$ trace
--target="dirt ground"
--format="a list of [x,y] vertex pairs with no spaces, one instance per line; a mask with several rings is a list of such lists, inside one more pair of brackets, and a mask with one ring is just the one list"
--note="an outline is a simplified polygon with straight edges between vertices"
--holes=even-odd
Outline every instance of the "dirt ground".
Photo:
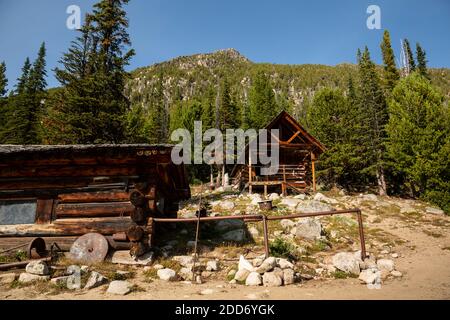
[[[403,277],[385,280],[380,289],[370,289],[356,278],[338,279],[321,279],[305,281],[298,284],[281,287],[247,287],[243,285],[233,285],[224,280],[218,280],[208,281],[202,284],[189,284],[182,282],[166,282],[158,280],[149,283],[142,281],[142,275],[138,275],[129,281],[138,285],[140,289],[125,296],[114,296],[106,293],[107,285],[89,291],[69,292],[65,291],[56,295],[52,295],[25,288],[18,288],[0,287],[0,299],[121,299],[175,299],[179,300],[204,299],[225,299],[229,300],[238,299],[450,299],[450,240],[449,236],[450,222],[450,217],[427,215],[425,223],[423,220],[406,219],[393,215],[373,223],[378,228],[384,230],[403,240],[403,243],[394,248],[399,255],[395,260],[396,269],[403,273]],[[366,214],[366,226],[372,226],[371,222],[376,216],[374,212]],[[200,294],[206,289],[212,289],[206,294]],[[370,234],[367,239],[370,243]]]

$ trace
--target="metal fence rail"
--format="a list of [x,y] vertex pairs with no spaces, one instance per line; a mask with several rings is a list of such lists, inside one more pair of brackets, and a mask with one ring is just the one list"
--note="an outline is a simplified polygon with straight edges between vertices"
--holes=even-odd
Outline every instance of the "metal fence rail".
[[185,218],[153,218],[153,221],[157,223],[176,223],[183,222],[185,223],[190,222],[207,221],[211,221],[235,219],[240,219],[245,221],[243,222],[256,222],[263,221],[264,236],[265,256],[269,257],[268,230],[267,221],[287,219],[294,219],[307,217],[324,216],[330,216],[340,214],[357,214],[361,250],[361,257],[364,261],[366,257],[366,253],[365,240],[361,210],[357,208],[354,209],[350,209],[330,211],[314,212],[294,214],[279,216],[269,216],[262,214],[241,215],[229,216],[225,216]]

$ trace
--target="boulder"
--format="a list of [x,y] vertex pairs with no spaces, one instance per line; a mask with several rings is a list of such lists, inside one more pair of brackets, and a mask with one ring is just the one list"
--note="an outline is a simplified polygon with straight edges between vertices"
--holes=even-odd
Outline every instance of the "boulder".
[[21,273],[19,277],[18,281],[22,283],[27,283],[35,281],[48,281],[50,278],[50,276],[46,275],[36,275],[28,273]]
[[399,278],[397,277],[402,277],[402,273],[400,271],[394,270],[389,273],[393,276]]
[[281,221],[280,219],[280,224],[283,229],[285,230],[289,230],[295,226],[296,224],[293,220],[287,219],[282,219]]
[[14,282],[16,278],[16,274],[14,273],[7,273],[3,274],[0,274],[0,284],[6,284],[6,285],[10,284]]
[[299,213],[315,212],[328,211],[334,211],[335,209],[329,205],[318,201],[312,200],[307,200],[300,203],[296,206],[295,211]]
[[276,200],[280,199],[280,197],[278,193],[271,193],[270,195],[269,193],[268,199],[274,201],[272,200]]
[[253,227],[250,227],[252,228],[248,228],[250,229],[248,230],[250,234],[253,238],[255,238],[259,237],[259,232],[257,228]]
[[254,271],[254,267],[253,267],[252,263],[251,263],[241,255],[239,261],[238,266],[238,270],[246,269],[247,270],[250,272]]
[[42,261],[38,260],[36,261],[32,261],[26,265],[26,272],[33,275],[41,275],[39,276],[47,275],[49,274],[49,270],[47,265],[45,261]]
[[242,220],[238,219],[230,219],[228,220],[221,220],[216,223],[215,228],[217,231],[222,232],[230,230],[239,229],[243,228],[244,227],[244,223]]
[[394,261],[389,259],[380,259],[378,260],[377,261],[377,266],[379,270],[383,272],[384,271],[388,272],[388,273],[394,270],[394,265],[395,267]]
[[444,215],[444,211],[439,208],[431,207],[427,207],[426,209],[426,213],[430,214],[439,215]]
[[374,201],[374,202],[378,201],[378,197],[374,194],[365,194],[361,196],[364,200],[370,201]]
[[80,274],[75,273],[69,276],[68,276],[66,284],[68,289],[72,290],[76,290],[81,289],[81,279]]
[[266,272],[263,276],[263,285],[267,287],[271,287],[282,286],[283,281],[281,277],[273,272]]
[[111,262],[115,264],[136,265],[141,265],[145,266],[150,265],[153,263],[153,259],[154,253],[150,251],[136,258],[131,257],[129,250],[116,250],[118,251],[114,251],[112,255]]
[[209,295],[214,293],[215,291],[212,289],[205,289],[201,291],[200,294],[203,295]]
[[304,218],[299,221],[296,225],[296,231],[295,236],[298,238],[303,238],[307,239],[312,240],[320,238],[320,237],[322,233],[322,226],[319,220],[313,219],[315,218],[307,217],[309,218]]
[[327,197],[321,193],[318,193],[314,196],[313,200],[323,202],[330,204],[337,204],[338,202],[337,200]]
[[262,279],[261,275],[257,272],[251,272],[247,277],[245,281],[245,284],[248,286],[258,286],[262,284]]
[[250,205],[255,206],[259,205],[258,204],[258,202],[263,201],[263,200],[260,194],[254,193],[256,194],[253,194],[249,195],[249,196],[251,200]]
[[70,276],[59,276],[61,277],[56,277],[51,279],[50,282],[56,285],[62,285],[67,286],[67,281],[69,277]]
[[132,284],[127,281],[120,281],[116,280],[111,282],[107,290],[107,293],[119,295],[125,295],[131,292],[132,286]]
[[210,260],[212,261],[208,261],[206,265],[206,270],[209,271],[218,271],[219,269],[219,265],[218,261],[214,260]]
[[302,193],[302,194],[295,195],[294,198],[297,199],[304,200],[306,199],[306,195]]
[[409,205],[405,205],[400,208],[400,213],[404,214],[413,213],[417,211],[415,208]]
[[194,257],[192,256],[185,255],[183,256],[175,256],[171,259],[177,262],[182,266],[185,267],[189,267],[193,265],[194,263]]
[[277,264],[276,259],[275,257],[268,257],[268,258],[263,261],[263,262],[255,271],[260,274],[271,271],[275,268]]
[[192,281],[193,279],[193,275],[192,270],[193,269],[184,267],[182,268],[181,268],[178,274],[179,274],[181,278],[188,281]]
[[176,280],[176,272],[173,270],[169,268],[165,268],[157,271],[157,274],[160,279],[166,281],[172,281]]
[[377,284],[381,283],[381,272],[378,270],[374,268],[370,268],[370,269],[363,270],[359,275],[359,279],[362,283],[369,284]]
[[231,241],[240,242],[244,241],[246,238],[246,234],[244,230],[242,229],[238,229],[236,230],[228,231],[228,232],[222,235],[222,238],[227,241]]
[[264,257],[256,257],[258,258],[254,258],[252,262],[252,265],[255,267],[259,267],[264,261],[265,260]]
[[294,265],[286,259],[282,258],[277,258],[276,260],[277,266],[281,268],[282,269],[289,269],[287,268],[293,269],[294,267]]
[[99,286],[107,282],[107,280],[104,276],[99,273],[95,271],[92,271],[86,284],[84,288],[85,289],[91,289]]
[[235,203],[231,201],[227,200],[228,201],[224,201],[220,202],[219,206],[224,210],[231,210],[235,208]]
[[291,209],[295,209],[297,206],[301,201],[300,199],[292,198],[283,198],[280,204],[286,206]]
[[360,273],[360,265],[358,259],[356,259],[354,254],[349,252],[342,252],[335,254],[332,259],[333,265],[333,266],[340,270],[350,274],[359,275]]
[[288,268],[283,270],[283,277],[284,285],[286,285],[293,284],[295,281],[295,273],[293,269]]
[[246,269],[240,269],[235,273],[234,278],[237,281],[245,281],[247,277],[250,273],[250,271]]

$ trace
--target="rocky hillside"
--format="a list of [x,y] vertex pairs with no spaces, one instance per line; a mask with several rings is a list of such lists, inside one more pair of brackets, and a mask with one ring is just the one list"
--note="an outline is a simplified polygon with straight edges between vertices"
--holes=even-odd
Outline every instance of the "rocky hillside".
[[[132,72],[132,78],[128,84],[126,92],[133,104],[147,105],[155,95],[158,86],[162,86],[167,107],[179,99],[187,100],[195,98],[201,100],[210,88],[215,89],[220,79],[226,76],[231,84],[233,96],[240,103],[245,103],[248,91],[251,84],[252,75],[258,70],[262,70],[271,75],[272,85],[278,98],[282,97],[287,99],[294,115],[297,115],[303,105],[309,101],[315,91],[323,87],[337,87],[346,89],[349,76],[356,78],[357,67],[352,64],[342,64],[335,66],[315,65],[311,64],[297,65],[287,65],[260,63],[254,63],[234,49],[226,49],[211,53],[180,57],[147,67],[137,69]],[[450,69],[430,69],[433,84],[441,88],[446,98],[450,97]]]

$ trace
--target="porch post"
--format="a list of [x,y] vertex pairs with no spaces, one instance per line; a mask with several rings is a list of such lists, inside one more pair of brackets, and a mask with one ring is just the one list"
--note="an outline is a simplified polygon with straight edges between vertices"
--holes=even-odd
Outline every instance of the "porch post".
[[315,168],[315,156],[313,152],[311,150],[311,161],[312,173],[313,187],[313,191],[316,192],[316,185]]

